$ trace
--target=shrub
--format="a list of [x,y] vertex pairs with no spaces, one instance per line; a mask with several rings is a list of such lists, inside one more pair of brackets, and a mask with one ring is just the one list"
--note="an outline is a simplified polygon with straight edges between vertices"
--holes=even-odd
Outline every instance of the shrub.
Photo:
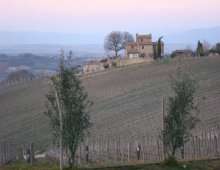
[[179,162],[177,160],[174,156],[169,156],[169,157],[165,159],[163,164],[167,166],[179,166]]
[[109,68],[109,64],[108,63],[104,63],[103,66],[106,70],[107,69]]
[[141,58],[145,58],[146,56],[146,54],[145,53],[141,53],[140,56]]
[[113,62],[112,65],[113,67],[117,67],[117,63],[115,62]]

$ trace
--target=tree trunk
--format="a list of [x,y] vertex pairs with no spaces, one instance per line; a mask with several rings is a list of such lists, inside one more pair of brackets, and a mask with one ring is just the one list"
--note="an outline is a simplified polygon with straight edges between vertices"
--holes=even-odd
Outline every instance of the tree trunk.
[[60,100],[56,89],[55,90],[55,95],[58,108],[60,120],[60,170],[63,170],[63,142],[62,138],[63,128],[62,113],[60,104]]
[[116,59],[118,56],[118,51],[116,49],[115,53],[116,57],[115,55]]
[[76,149],[73,148],[70,152],[71,152],[71,160],[69,160],[69,163],[70,169],[74,169],[74,166],[73,168],[75,161],[75,155]]
[[172,152],[172,156],[175,157],[176,148],[174,147],[173,146]]

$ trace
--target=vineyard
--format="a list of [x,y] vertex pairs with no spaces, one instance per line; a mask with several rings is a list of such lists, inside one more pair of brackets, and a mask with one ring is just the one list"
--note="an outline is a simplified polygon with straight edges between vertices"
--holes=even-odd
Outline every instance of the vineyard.
[[[138,64],[114,69],[104,72],[83,76],[82,80],[90,100],[94,101],[90,112],[93,125],[89,130],[90,132],[87,141],[91,141],[91,139],[107,139],[116,141],[119,139],[125,143],[137,139],[147,138],[147,136],[158,137],[162,128],[163,112],[162,102],[163,98],[165,102],[165,107],[164,112],[166,113],[168,98],[172,93],[168,81],[170,75],[174,73],[178,65],[181,65],[198,81],[199,89],[196,95],[196,102],[198,103],[200,111],[199,117],[200,121],[193,133],[196,134],[208,134],[212,131],[219,132],[220,128],[220,62],[220,56],[215,57],[191,58],[179,60],[166,60],[156,61],[149,64]],[[52,144],[51,132],[48,118],[44,115],[45,107],[45,95],[48,90],[48,84],[47,80],[34,80],[15,83],[1,86],[0,91],[0,144],[6,142],[10,144],[17,145],[25,147],[30,145],[30,143],[35,143],[37,149],[48,149]]]

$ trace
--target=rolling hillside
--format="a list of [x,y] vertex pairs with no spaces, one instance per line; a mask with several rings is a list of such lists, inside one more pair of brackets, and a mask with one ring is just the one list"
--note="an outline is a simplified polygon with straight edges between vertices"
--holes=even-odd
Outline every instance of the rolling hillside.
[[[191,75],[197,79],[200,87],[196,97],[198,103],[200,108],[200,112],[199,116],[201,120],[195,131],[205,131],[219,127],[220,115],[220,56],[215,57],[185,59],[180,61],[174,60],[163,60],[147,64],[142,64],[119,68],[112,70],[84,77],[82,77],[83,83],[88,93],[89,98],[95,103],[91,109],[91,120],[93,124],[90,130],[91,137],[100,136],[111,138],[117,137],[128,138],[137,136],[154,135],[158,134],[162,125],[162,115],[161,102],[164,97],[166,103],[169,97],[172,93],[168,83],[169,76],[176,71],[177,63],[181,63]],[[17,143],[24,145],[34,142],[37,144],[37,147],[45,147],[51,144],[50,128],[48,118],[44,115],[45,105],[45,95],[48,88],[46,80],[37,80],[39,81],[25,82],[9,86],[1,86],[0,89],[0,143],[6,140],[11,143]]]

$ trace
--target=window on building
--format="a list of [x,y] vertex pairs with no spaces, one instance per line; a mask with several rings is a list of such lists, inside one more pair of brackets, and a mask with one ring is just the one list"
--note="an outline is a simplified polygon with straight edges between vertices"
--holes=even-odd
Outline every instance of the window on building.
[[144,46],[142,46],[142,49],[144,49]]
[[134,46],[132,44],[132,49],[134,49]]

